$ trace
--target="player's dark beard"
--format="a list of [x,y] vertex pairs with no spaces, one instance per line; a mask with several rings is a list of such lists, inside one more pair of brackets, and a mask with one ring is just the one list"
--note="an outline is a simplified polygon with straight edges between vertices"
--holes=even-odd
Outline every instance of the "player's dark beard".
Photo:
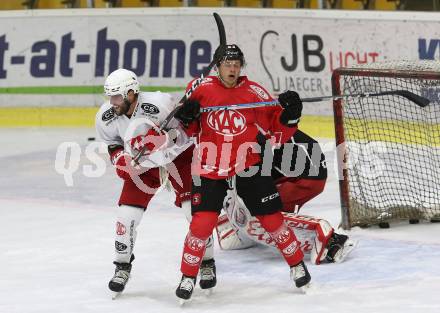
[[120,108],[119,112],[115,111],[116,115],[121,116],[126,114],[129,110],[131,105],[129,101],[127,100],[129,99],[124,99],[124,101],[123,106],[120,106]]

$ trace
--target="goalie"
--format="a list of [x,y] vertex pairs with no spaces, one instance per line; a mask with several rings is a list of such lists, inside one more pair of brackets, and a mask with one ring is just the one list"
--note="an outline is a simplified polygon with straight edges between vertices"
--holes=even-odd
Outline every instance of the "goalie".
[[[283,204],[283,214],[286,224],[293,230],[301,245],[303,252],[310,255],[311,262],[317,265],[323,262],[334,263],[343,261],[348,254],[354,249],[355,242],[349,239],[347,235],[337,233],[327,220],[298,214],[301,207],[307,202],[315,197],[323,191],[327,176],[325,157],[317,141],[298,129],[292,138],[273,153],[273,164],[271,174],[275,182]],[[257,219],[251,215],[246,207],[233,189],[230,189],[224,201],[223,214],[219,216],[216,228],[219,246],[224,250],[243,249],[260,244],[271,246],[276,246],[268,233],[264,231]],[[286,159],[291,154],[290,168],[282,168],[286,163],[282,158]],[[287,95],[296,98],[296,93],[289,91]]]

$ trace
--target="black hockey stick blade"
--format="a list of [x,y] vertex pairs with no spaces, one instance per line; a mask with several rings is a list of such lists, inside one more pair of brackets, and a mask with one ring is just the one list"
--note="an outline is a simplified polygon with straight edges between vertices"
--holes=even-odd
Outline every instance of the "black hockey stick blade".
[[225,46],[227,42],[226,39],[226,35],[224,25],[222,20],[219,14],[215,12],[214,11],[213,15],[215,19],[217,26],[219,34],[219,38],[220,44],[221,46]]
[[390,90],[392,91],[387,91],[376,93],[370,93],[350,94],[342,95],[328,96],[316,97],[306,98],[302,98],[302,102],[318,102],[326,100],[351,99],[349,98],[360,98],[375,97],[389,95],[394,95],[401,96],[413,102],[421,107],[425,107],[430,104],[430,100],[426,98],[413,93],[407,90]]
[[[196,88],[198,88],[205,76],[209,75],[210,72],[214,66],[219,60],[213,59],[210,64],[206,67],[199,78],[194,81],[191,87],[183,96],[177,103],[182,104],[189,98]],[[217,25],[219,37],[220,45],[221,48],[224,49],[226,48],[226,35],[224,26],[223,22],[221,18],[218,14],[214,12],[213,15],[215,19]],[[160,130],[165,129],[174,116],[180,107],[178,106],[167,116],[160,126]],[[224,53],[220,53],[221,56]]]
[[407,90],[397,90],[393,91],[386,91],[381,93],[384,95],[398,95],[404,97],[409,100],[421,107],[425,107],[430,104],[430,100],[426,98],[413,93]]

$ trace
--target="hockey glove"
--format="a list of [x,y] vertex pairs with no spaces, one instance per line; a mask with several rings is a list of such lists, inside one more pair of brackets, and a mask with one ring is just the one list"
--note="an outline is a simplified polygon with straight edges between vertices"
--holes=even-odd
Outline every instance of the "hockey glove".
[[122,179],[125,180],[129,180],[130,176],[129,172],[131,168],[131,160],[132,160],[131,156],[122,149],[121,149],[114,151],[111,155],[111,161],[114,166],[115,166],[117,175]]
[[294,91],[287,91],[279,95],[278,100],[283,108],[283,110],[280,116],[280,122],[284,125],[291,127],[296,126],[300,120],[301,115],[303,106],[301,99],[298,94]]
[[159,132],[152,128],[144,135],[140,135],[136,137],[131,139],[130,144],[131,148],[136,151],[144,150],[146,152],[150,151],[151,152],[156,151],[162,148],[167,142],[167,136],[166,132],[162,131]]
[[174,117],[180,121],[187,128],[189,124],[196,120],[200,117],[200,104],[197,100],[187,99],[183,104],[177,111]]

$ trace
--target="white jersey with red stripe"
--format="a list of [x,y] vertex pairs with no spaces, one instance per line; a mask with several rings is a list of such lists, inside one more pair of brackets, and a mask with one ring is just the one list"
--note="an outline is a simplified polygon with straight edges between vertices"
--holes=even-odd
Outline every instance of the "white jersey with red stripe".
[[[131,149],[130,140],[139,135],[145,135],[150,128],[154,127],[158,127],[161,123],[176,106],[171,94],[158,92],[140,92],[138,95],[138,103],[135,111],[131,117],[124,115],[119,116],[115,114],[112,106],[109,101],[104,103],[96,115],[96,128],[98,139],[108,145],[119,145],[124,147],[124,150],[133,156],[137,153]],[[172,120],[169,126],[175,133],[173,136],[174,140],[170,140],[161,149],[146,155],[139,160],[143,167],[152,168],[162,166],[171,162],[181,153],[187,149],[193,143],[183,130],[177,120]]]

